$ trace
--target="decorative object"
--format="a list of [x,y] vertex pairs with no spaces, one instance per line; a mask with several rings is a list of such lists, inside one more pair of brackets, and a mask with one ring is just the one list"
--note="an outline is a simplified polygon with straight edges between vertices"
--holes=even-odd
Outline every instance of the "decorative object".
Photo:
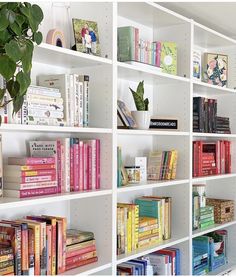
[[201,51],[199,50],[193,50],[193,78],[199,80],[201,79]]
[[60,47],[65,48],[65,38],[64,34],[61,30],[57,29],[50,29],[48,33],[46,39],[46,43],[56,46]]
[[131,111],[131,113],[135,120],[137,124],[139,129],[143,129],[144,130],[149,129],[150,121],[150,114],[148,110],[149,101],[148,98],[144,99],[144,81],[140,81],[138,85],[136,91],[135,91],[130,88],[129,88],[133,96],[137,111]]
[[137,125],[130,111],[127,107],[125,103],[123,101],[119,100],[117,100],[117,114],[120,120],[124,127],[129,128],[137,128]]
[[226,87],[227,86],[228,72],[228,56],[223,54],[205,53],[204,56],[204,81],[208,83],[208,84],[217,85],[222,87]]
[[140,167],[140,180],[141,182],[145,182],[147,179],[147,157],[135,157],[135,165],[136,167]]
[[125,166],[126,171],[127,173],[128,179],[128,183],[139,183],[140,181],[140,167],[136,166]]
[[[21,109],[24,99],[24,97],[31,82],[30,75],[32,64],[32,59],[34,47],[34,42],[39,45],[43,40],[42,33],[38,31],[39,25],[43,19],[43,13],[41,9],[38,5],[25,2],[2,2],[0,5],[0,50],[0,73],[5,80],[5,87],[0,90],[0,108],[3,108],[12,101],[13,105],[13,113],[17,113]],[[5,101],[3,100],[6,93],[10,95],[9,100]],[[0,123],[2,119],[0,116]]]
[[72,20],[74,32],[76,48],[77,51],[81,52],[98,56],[101,56],[101,52],[99,38],[97,23],[93,21],[90,21],[81,19],[77,19],[73,18]]

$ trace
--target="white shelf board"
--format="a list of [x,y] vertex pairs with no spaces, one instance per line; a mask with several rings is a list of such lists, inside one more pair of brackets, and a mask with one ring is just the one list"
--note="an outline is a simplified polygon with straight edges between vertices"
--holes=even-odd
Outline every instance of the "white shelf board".
[[2,197],[0,200],[0,210],[5,209],[22,207],[26,206],[39,205],[49,203],[65,201],[76,199],[81,199],[85,198],[98,197],[106,195],[111,195],[113,190],[109,189],[99,189],[101,190],[89,191],[75,192],[67,193],[63,193],[59,194],[51,195],[36,197],[19,199],[19,198]]
[[58,66],[66,68],[75,68],[95,66],[99,65],[108,64],[112,64],[112,60],[110,59],[105,58],[87,54],[72,50],[51,45],[46,43],[42,43],[41,45],[35,47],[33,59],[36,62]]
[[144,255],[163,249],[167,247],[171,247],[172,246],[189,240],[189,237],[182,237],[184,238],[177,237],[173,237],[172,239],[166,240],[151,247],[141,248],[134,251],[130,253],[126,254],[122,254],[117,256],[117,260],[116,263],[119,264],[123,262],[125,262],[131,259],[134,259]]
[[236,95],[236,90],[231,88],[223,87],[222,87],[215,85],[210,84],[200,81],[194,80],[193,78],[193,86],[194,84],[193,93],[196,94],[206,94],[210,96],[226,95],[228,94],[232,95]]
[[66,275],[72,276],[76,276],[80,275],[87,276],[93,274],[111,267],[113,263],[109,262],[108,262],[103,259],[102,260],[102,255],[100,255],[97,262],[86,265],[73,269],[67,271],[58,275],[68,276]]
[[119,193],[123,193],[131,191],[142,190],[153,188],[166,187],[179,185],[189,183],[189,179],[184,179],[180,180],[172,180],[152,181],[148,181],[145,183],[135,184],[131,184],[117,188],[117,192]]
[[118,135],[150,135],[167,136],[189,136],[190,134],[189,132],[173,131],[163,131],[152,129],[145,130],[129,129],[118,129],[117,132]]
[[226,134],[210,133],[202,133],[194,132],[192,133],[193,137],[205,137],[220,138],[229,138],[227,139],[234,138],[232,139],[236,138],[236,134]]
[[236,264],[230,263],[229,263],[225,265],[220,267],[213,271],[208,273],[207,275],[211,275],[215,276],[220,275],[225,275],[229,272],[235,269],[236,268]]
[[233,174],[222,174],[210,176],[198,177],[196,177],[192,178],[192,181],[193,183],[196,182],[208,181],[220,179],[224,179],[236,177],[236,173],[231,173]]
[[236,42],[235,40],[226,36],[207,27],[203,25],[196,22],[194,22],[194,44],[200,47],[207,49],[217,47],[222,47],[235,46]]
[[81,127],[76,127],[56,126],[36,125],[32,125],[12,124],[2,124],[0,127],[0,131],[8,131],[27,132],[51,132],[56,133],[54,132],[63,133],[103,133],[108,134],[112,133],[112,129],[104,128]]
[[192,233],[192,238],[193,238],[204,235],[210,232],[217,231],[215,230],[223,229],[236,224],[236,221],[235,220],[233,221],[222,224],[215,224],[206,228],[202,229],[194,230]]
[[144,67],[142,65],[138,66],[139,65],[134,65],[123,62],[117,62],[118,66],[118,78],[131,80],[134,81],[139,81],[143,79],[147,83],[152,83],[155,81],[159,83],[173,84],[178,84],[180,81],[188,83],[191,82],[189,78],[182,77],[161,72],[161,71],[157,69],[153,66],[152,65]]

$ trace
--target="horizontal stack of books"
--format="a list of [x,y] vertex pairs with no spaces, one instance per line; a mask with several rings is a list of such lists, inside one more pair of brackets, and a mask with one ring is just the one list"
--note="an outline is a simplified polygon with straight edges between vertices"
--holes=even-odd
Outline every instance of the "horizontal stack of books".
[[10,246],[0,245],[0,275],[14,275],[14,257],[13,248]]
[[204,97],[194,97],[193,100],[193,131],[195,132],[212,133],[231,134],[230,125],[230,121],[228,117],[221,117],[217,116],[217,99],[208,99]]
[[206,205],[205,207],[201,207],[200,209],[199,222],[199,228],[206,228],[212,225],[214,225],[215,222],[214,217],[214,207],[212,206]]
[[17,197],[21,198],[59,193],[91,190],[100,189],[100,140],[96,139],[86,140],[81,140],[78,138],[64,138],[53,141],[30,141],[29,143],[30,157],[8,157],[8,165],[4,165],[4,195],[10,197]]
[[[2,115],[4,123],[24,124],[35,125],[67,126],[78,127],[89,127],[89,75],[67,74],[57,74],[55,75],[48,75],[38,76],[38,86],[31,85],[28,89],[24,99],[23,105],[20,111],[12,118],[13,105],[11,103],[2,109],[0,114]],[[0,75],[0,88],[5,88],[5,81]],[[5,93],[3,101],[6,102],[10,99],[8,92]]]
[[8,165],[4,166],[4,196],[21,198],[25,198],[35,196],[54,194],[57,193],[58,181],[57,183],[56,164],[55,157],[8,157]]
[[227,252],[228,246],[228,235],[227,230],[218,230],[213,232],[212,232],[202,236],[197,237],[193,239],[193,275],[204,275],[215,270],[220,267],[224,265],[228,262]]
[[170,197],[144,196],[134,200],[135,204],[119,203],[117,205],[117,253],[118,255],[126,253],[130,253],[138,248],[145,247],[149,247],[160,242],[171,238],[171,213],[172,207],[171,202],[172,202]]
[[211,175],[231,173],[231,142],[226,140],[219,140],[215,141],[193,141],[193,177],[207,176]]
[[67,225],[66,218],[44,215],[40,216],[27,216],[27,217],[11,221],[7,220],[0,220],[0,234],[1,238],[0,251],[1,262],[4,258],[6,262],[6,267],[0,269],[2,275],[54,275],[63,273],[66,268],[66,231]]
[[69,270],[77,267],[95,262],[98,260],[97,255],[95,242],[94,233],[92,232],[83,231],[72,229],[68,229],[66,235],[67,233],[66,246],[66,270]]
[[176,172],[178,155],[178,151],[176,150],[173,150],[169,151],[158,151],[150,152],[148,159],[147,179],[150,180],[171,180],[176,178]]
[[[131,26],[118,27],[118,60],[122,62],[126,62],[133,61],[151,65],[161,68],[162,72],[177,75],[177,46],[175,42],[167,42],[143,40],[144,39],[139,38],[139,29]],[[172,59],[168,64],[165,58],[168,54]]]

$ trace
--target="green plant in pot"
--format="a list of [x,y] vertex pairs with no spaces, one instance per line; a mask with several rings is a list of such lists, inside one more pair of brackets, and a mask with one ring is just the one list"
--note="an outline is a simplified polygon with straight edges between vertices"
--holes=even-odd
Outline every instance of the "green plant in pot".
[[131,113],[135,120],[137,124],[139,129],[143,129],[144,130],[149,129],[150,123],[150,114],[148,109],[149,103],[148,97],[144,99],[144,81],[140,81],[135,92],[133,89],[129,88],[133,96],[133,97],[137,111],[131,111]]
[[42,41],[42,33],[38,31],[38,28],[43,19],[43,13],[40,7],[37,5],[24,2],[1,2],[0,5],[0,74],[5,80],[5,85],[0,90],[0,108],[2,109],[7,105],[12,102],[13,106],[13,114],[18,112],[21,108],[24,100],[24,97],[31,82],[30,75],[32,64],[32,60],[34,48],[34,43],[40,44]]

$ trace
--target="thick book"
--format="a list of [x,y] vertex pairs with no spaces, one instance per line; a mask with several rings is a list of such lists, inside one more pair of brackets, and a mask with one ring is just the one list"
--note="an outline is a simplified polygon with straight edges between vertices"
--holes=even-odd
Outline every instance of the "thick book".
[[134,61],[135,59],[135,28],[131,26],[123,26],[125,27],[120,27],[117,29],[117,33],[118,53],[118,60],[122,62],[127,61]]

